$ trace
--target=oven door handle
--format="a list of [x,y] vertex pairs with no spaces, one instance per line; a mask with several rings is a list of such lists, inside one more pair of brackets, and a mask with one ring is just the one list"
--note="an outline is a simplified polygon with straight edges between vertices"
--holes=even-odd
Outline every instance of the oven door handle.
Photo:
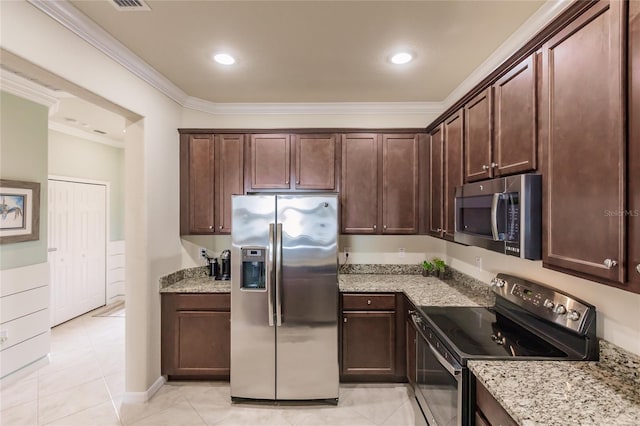
[[455,377],[461,374],[462,370],[461,368],[457,368],[445,359],[433,346],[429,341],[423,332],[420,325],[421,320],[414,314],[412,314],[411,318],[416,328],[416,330],[428,346],[430,350],[433,354],[436,359],[449,373]]

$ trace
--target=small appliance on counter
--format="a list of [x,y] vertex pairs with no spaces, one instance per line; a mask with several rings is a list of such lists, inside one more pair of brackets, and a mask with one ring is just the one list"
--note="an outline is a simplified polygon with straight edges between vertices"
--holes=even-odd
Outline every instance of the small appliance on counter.
[[230,280],[231,276],[231,251],[227,249],[222,251],[220,255],[220,261],[219,274],[215,276],[215,280]]

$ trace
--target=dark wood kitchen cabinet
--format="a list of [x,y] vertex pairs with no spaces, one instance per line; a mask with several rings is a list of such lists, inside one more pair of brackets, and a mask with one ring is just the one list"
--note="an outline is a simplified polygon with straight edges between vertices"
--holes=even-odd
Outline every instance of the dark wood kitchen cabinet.
[[214,234],[218,233],[227,234],[231,232],[231,194],[243,194],[243,151],[244,139],[243,135],[185,134],[181,134],[180,139],[180,231],[182,235],[195,234]]
[[444,182],[443,178],[444,152],[444,125],[442,124],[430,132],[429,149],[429,215],[428,234],[438,237],[442,237],[444,225],[443,214],[443,186]]
[[169,379],[194,378],[209,380],[228,380],[230,368],[230,294],[189,294],[163,293],[162,297],[161,314],[161,366],[163,375],[167,375]]
[[336,191],[338,178],[338,143],[336,134],[252,134],[250,138],[249,184],[247,191],[275,190]]
[[291,189],[290,177],[290,164],[291,136],[288,134],[250,134],[249,190],[257,191],[255,190],[274,189],[287,190]]
[[492,93],[491,86],[477,95],[464,106],[464,130],[465,172],[465,181],[470,182],[490,178],[492,175],[492,152],[493,124]]
[[[402,296],[398,299],[395,294],[373,293],[342,294],[341,365],[341,381],[388,381],[392,382],[405,381],[404,326],[405,317],[401,316],[400,321],[396,314],[397,308],[403,304]],[[398,328],[402,333],[401,337],[397,332]],[[402,327],[398,327],[398,322],[402,322]]]
[[342,181],[341,185],[342,233],[365,234],[414,234],[418,232],[418,172],[419,168],[418,145],[419,141],[417,134],[343,134],[342,139]]
[[628,154],[629,174],[628,178],[629,188],[628,226],[629,258],[628,289],[640,294],[640,1],[629,1],[628,51],[629,101],[628,122],[629,126],[628,141],[629,145]]
[[444,120],[444,166],[443,209],[444,224],[443,229],[444,238],[453,241],[455,229],[455,191],[456,187],[462,185],[464,180],[463,169],[463,149],[464,135],[463,118],[464,116],[463,109]]
[[490,172],[492,177],[501,176],[532,171],[537,169],[537,83],[537,55],[533,54],[514,66],[494,83],[493,87],[494,103],[494,125],[495,133]]
[[543,221],[544,233],[543,263],[546,267],[607,283],[619,285],[625,281],[625,201],[626,195],[624,118],[626,94],[623,90],[624,38],[624,2],[612,1],[599,1],[546,42],[542,48],[542,113],[540,117],[540,137],[546,156],[544,171],[544,207],[546,216]]
[[380,138],[378,134],[344,134],[342,138],[342,177],[340,199],[341,197],[341,223],[342,233],[365,234],[376,234],[378,225],[378,147]]
[[489,426],[517,426],[517,423],[513,419],[499,403],[480,382],[479,380],[475,379],[476,384],[475,389],[476,400],[475,423],[478,426],[484,425]]

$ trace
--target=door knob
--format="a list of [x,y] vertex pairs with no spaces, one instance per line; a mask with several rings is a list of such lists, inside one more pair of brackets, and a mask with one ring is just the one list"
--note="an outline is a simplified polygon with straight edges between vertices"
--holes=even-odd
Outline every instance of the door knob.
[[607,269],[610,269],[617,265],[617,261],[610,259],[605,259],[603,263]]

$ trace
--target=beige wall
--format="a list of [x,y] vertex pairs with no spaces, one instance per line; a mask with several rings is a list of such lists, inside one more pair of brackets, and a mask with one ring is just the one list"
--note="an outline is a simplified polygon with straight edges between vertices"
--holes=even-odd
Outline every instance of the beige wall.
[[110,233],[108,237],[110,241],[124,240],[124,149],[95,142],[55,131],[49,129],[49,152],[48,159],[49,175],[54,175],[104,181],[109,183],[110,198],[109,203],[109,210]]
[[0,92],[0,178],[5,179],[16,180],[40,183],[40,217],[39,240],[17,243],[0,245],[0,266],[1,270],[47,262],[47,133],[48,111],[47,107],[5,92]]

